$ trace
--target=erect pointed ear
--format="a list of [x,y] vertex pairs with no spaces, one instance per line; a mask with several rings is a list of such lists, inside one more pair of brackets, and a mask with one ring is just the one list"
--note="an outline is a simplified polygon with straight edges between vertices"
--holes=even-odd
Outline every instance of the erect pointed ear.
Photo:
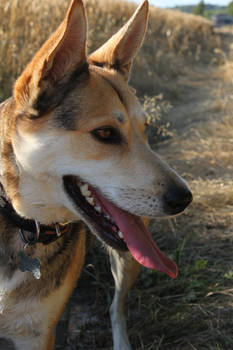
[[[14,89],[14,94],[16,101],[20,108],[30,108],[30,110],[38,110],[41,106],[45,104],[45,101],[41,101],[41,96],[46,97],[53,105],[59,97],[58,95],[64,94],[67,86],[71,80],[78,79],[78,75],[81,74],[83,68],[87,66],[86,59],[86,39],[87,25],[85,11],[82,0],[73,0],[69,8],[65,18],[58,28],[45,43],[37,53],[16,82]],[[59,94],[55,93],[59,90]]]
[[143,41],[147,26],[148,18],[148,11],[149,7],[148,0],[144,0],[143,2],[137,9],[133,15],[125,25],[102,46],[100,48],[90,55],[89,59],[90,63],[100,66],[104,66],[118,70],[124,76],[126,80],[128,80],[130,72],[131,65],[134,58]]

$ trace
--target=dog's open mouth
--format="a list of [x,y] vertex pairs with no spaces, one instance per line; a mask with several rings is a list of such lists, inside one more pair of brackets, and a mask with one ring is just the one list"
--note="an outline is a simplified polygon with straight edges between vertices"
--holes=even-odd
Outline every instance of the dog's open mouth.
[[177,277],[177,273],[178,273],[176,264],[167,257],[157,246],[152,239],[142,220],[137,216],[123,210],[115,205],[107,199],[95,189],[88,184],[83,182],[77,177],[68,175],[63,177],[64,186],[65,190],[83,216],[86,223],[90,228],[92,232],[96,234],[99,238],[107,244],[116,249],[125,251],[129,250],[133,256],[140,264],[152,269],[158,270],[167,274],[173,278]]

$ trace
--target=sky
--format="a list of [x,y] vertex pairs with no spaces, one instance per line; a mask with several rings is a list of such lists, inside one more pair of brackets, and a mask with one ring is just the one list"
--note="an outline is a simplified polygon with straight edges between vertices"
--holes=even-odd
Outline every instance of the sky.
[[[160,7],[173,7],[177,5],[194,5],[200,2],[200,0],[149,0],[150,3],[155,6]],[[228,5],[231,0],[205,0],[204,2],[209,4],[213,4],[221,6]],[[142,1],[140,0],[134,0],[139,3]]]

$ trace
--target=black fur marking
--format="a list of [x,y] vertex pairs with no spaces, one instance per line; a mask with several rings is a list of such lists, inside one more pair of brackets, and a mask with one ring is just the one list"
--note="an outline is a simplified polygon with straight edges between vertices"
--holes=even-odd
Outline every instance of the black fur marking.
[[123,74],[124,74],[124,71],[122,69],[122,65],[120,61],[121,60],[117,60],[112,64],[107,63],[109,62],[103,62],[91,61],[91,63],[95,66],[102,68],[106,68],[115,70]]
[[7,224],[3,221],[1,221],[1,225],[2,233],[0,237],[0,268],[2,272],[2,276],[7,279],[11,279],[18,267],[18,255],[17,257],[18,252],[16,252],[14,248],[15,240],[15,227],[12,225]]
[[73,131],[77,129],[77,115],[81,115],[81,109],[80,105],[77,100],[78,99],[73,100],[72,96],[66,100],[66,102],[59,105],[53,118],[56,127],[62,128],[71,131]]
[[110,65],[110,68],[115,70],[119,72],[121,72],[121,69],[122,65],[119,60],[117,60],[113,63],[115,64]]
[[[64,83],[58,83],[49,91],[44,91],[38,98],[36,102],[32,108],[39,112],[37,116],[31,115],[31,119],[37,119],[41,117],[47,113],[51,111],[56,107],[59,106],[69,93],[79,84],[88,79],[89,72],[88,69],[88,64],[84,63],[81,67],[79,66],[73,73],[70,78],[68,82]],[[70,122],[68,124],[70,127]],[[62,117],[65,118],[65,116]]]
[[[53,254],[53,255],[43,260],[42,274],[42,278],[45,277],[45,281],[50,279],[53,280],[54,285],[50,290],[58,288],[63,282],[66,276],[68,269],[70,265],[70,261],[73,259],[73,255],[76,247],[76,242],[79,237],[79,233],[82,229],[83,225],[80,221],[73,225],[73,226],[69,233],[66,234],[64,238],[60,240],[57,244],[57,250]],[[55,272],[52,268],[50,272],[48,271],[48,266],[56,266],[57,273],[53,273]],[[54,276],[49,276],[49,273],[50,273]]]
[[95,66],[102,68],[103,68],[107,65],[103,62],[100,62],[92,61],[92,64]]

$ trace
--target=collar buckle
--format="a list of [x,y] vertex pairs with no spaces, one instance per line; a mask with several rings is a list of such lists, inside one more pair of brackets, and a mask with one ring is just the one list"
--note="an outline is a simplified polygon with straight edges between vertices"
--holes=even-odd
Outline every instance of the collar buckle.
[[62,233],[61,234],[60,226],[57,222],[55,225],[55,230],[58,238],[59,237],[60,237]]
[[36,229],[35,235],[31,238],[26,236],[24,232],[20,227],[18,230],[19,234],[24,244],[24,249],[25,249],[29,246],[34,244],[37,243],[38,240],[40,235],[40,226],[38,221],[36,220],[34,220]]

